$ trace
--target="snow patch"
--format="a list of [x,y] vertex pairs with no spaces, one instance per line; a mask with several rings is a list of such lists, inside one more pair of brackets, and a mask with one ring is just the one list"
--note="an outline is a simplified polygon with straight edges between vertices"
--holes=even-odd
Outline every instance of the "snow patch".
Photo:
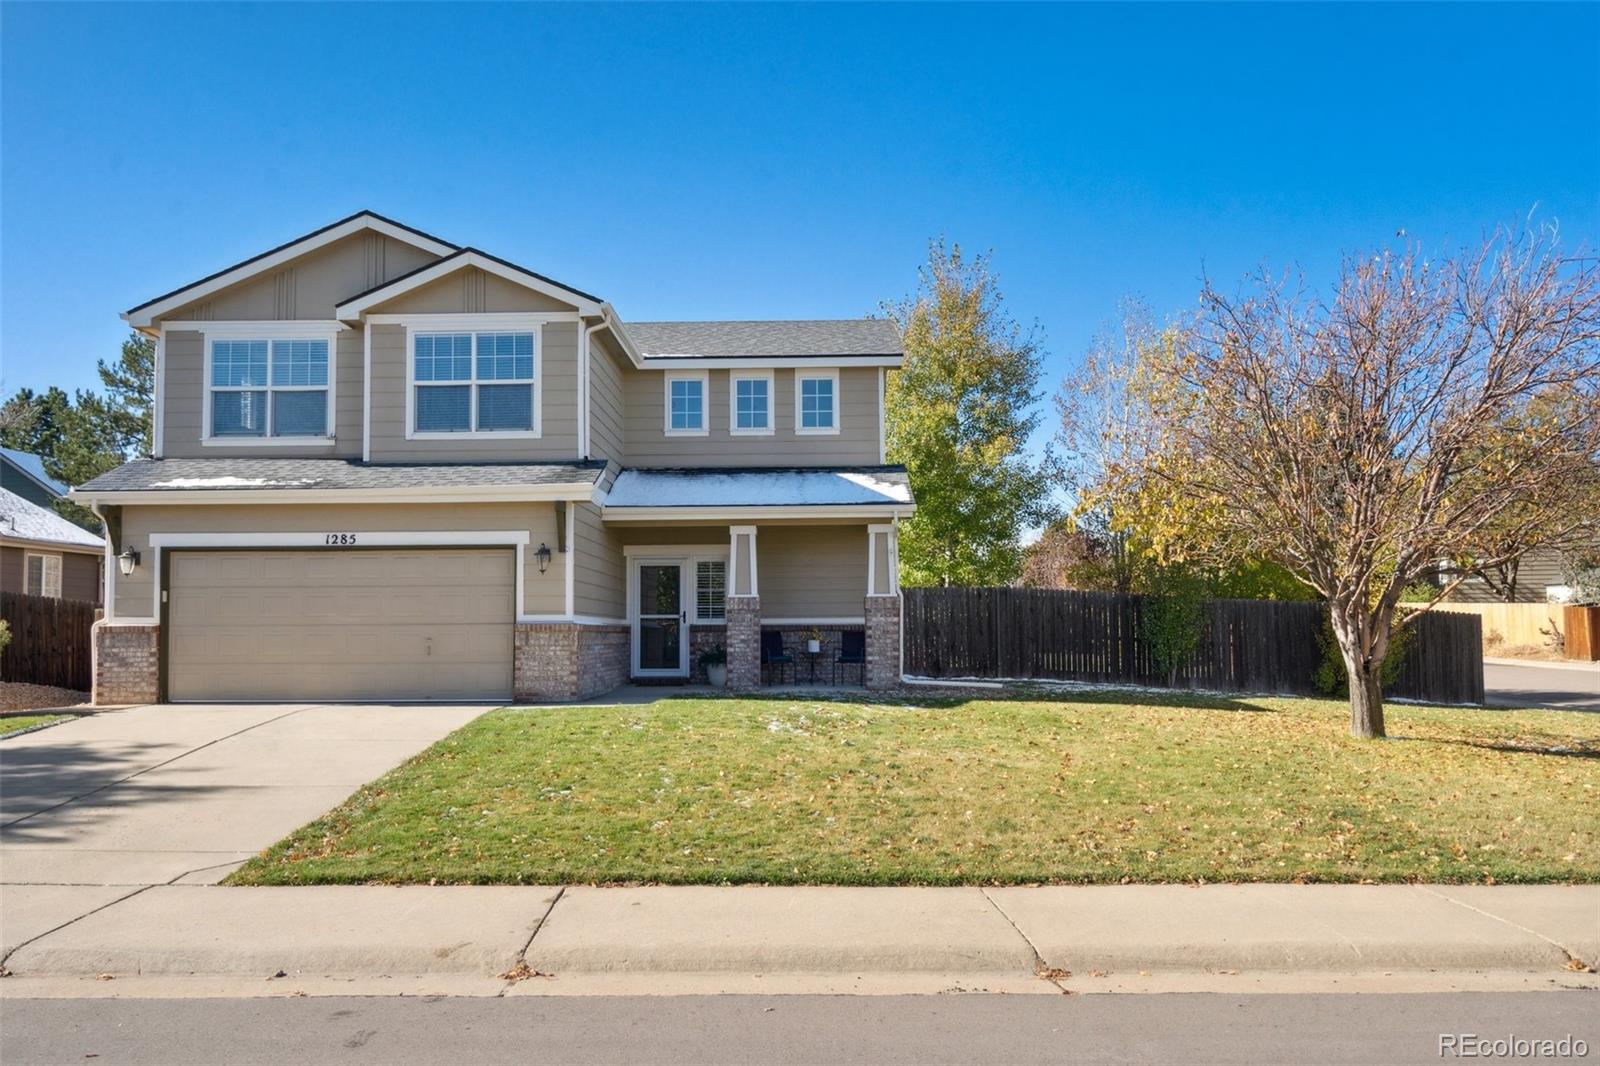
[[618,476],[606,500],[607,507],[708,507],[885,504],[911,504],[909,486],[862,471],[796,470],[726,473],[702,473],[674,471],[626,470]]
[[181,477],[152,483],[152,488],[247,488],[270,487],[292,487],[312,485],[317,483],[316,479],[291,479],[249,478],[234,476],[218,476],[216,477]]

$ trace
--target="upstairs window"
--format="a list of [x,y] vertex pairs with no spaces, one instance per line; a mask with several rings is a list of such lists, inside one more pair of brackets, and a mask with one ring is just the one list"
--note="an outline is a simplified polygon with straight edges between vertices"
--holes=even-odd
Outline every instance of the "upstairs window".
[[331,437],[333,432],[329,399],[329,373],[330,341],[322,339],[216,339],[210,344],[210,439],[222,439]]
[[414,433],[431,435],[457,433],[535,435],[539,432],[537,396],[537,344],[534,332],[413,333]]
[[814,372],[796,371],[796,432],[802,434],[833,434],[839,431],[838,398],[839,386],[837,370]]
[[666,398],[665,409],[666,418],[664,430],[667,436],[707,435],[707,409],[708,375],[704,372],[668,372],[665,377]]
[[769,372],[743,373],[733,373],[731,392],[730,430],[735,435],[767,435],[773,432],[771,403],[772,385],[772,376]]

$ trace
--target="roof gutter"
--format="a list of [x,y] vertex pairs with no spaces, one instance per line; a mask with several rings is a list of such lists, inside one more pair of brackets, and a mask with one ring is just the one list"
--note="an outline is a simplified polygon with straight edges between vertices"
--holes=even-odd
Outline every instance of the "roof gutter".
[[352,489],[276,488],[210,489],[184,488],[84,491],[75,489],[69,494],[75,501],[89,505],[92,510],[101,504],[116,505],[134,504],[180,506],[215,504],[244,504],[277,505],[292,503],[342,504],[353,503],[426,503],[595,501],[601,495],[594,481],[527,486],[505,485],[437,486],[418,488],[374,488]]

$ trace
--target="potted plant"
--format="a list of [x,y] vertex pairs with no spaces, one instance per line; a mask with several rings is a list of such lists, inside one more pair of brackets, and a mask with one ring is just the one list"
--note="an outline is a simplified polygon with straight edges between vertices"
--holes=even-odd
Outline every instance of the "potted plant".
[[808,654],[819,654],[821,650],[821,635],[820,630],[816,627],[812,627],[808,632],[806,644]]
[[708,682],[715,687],[725,687],[727,679],[726,652],[723,647],[709,648],[700,655],[699,661],[706,674]]

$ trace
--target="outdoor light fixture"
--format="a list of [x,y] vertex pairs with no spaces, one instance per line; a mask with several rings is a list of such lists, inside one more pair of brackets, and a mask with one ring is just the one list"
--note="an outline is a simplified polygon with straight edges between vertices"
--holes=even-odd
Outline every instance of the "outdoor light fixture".
[[130,576],[138,565],[140,560],[140,553],[130,546],[117,556],[120,573],[125,577]]
[[552,551],[546,543],[541,543],[535,554],[540,574],[542,574],[546,572],[552,557]]

